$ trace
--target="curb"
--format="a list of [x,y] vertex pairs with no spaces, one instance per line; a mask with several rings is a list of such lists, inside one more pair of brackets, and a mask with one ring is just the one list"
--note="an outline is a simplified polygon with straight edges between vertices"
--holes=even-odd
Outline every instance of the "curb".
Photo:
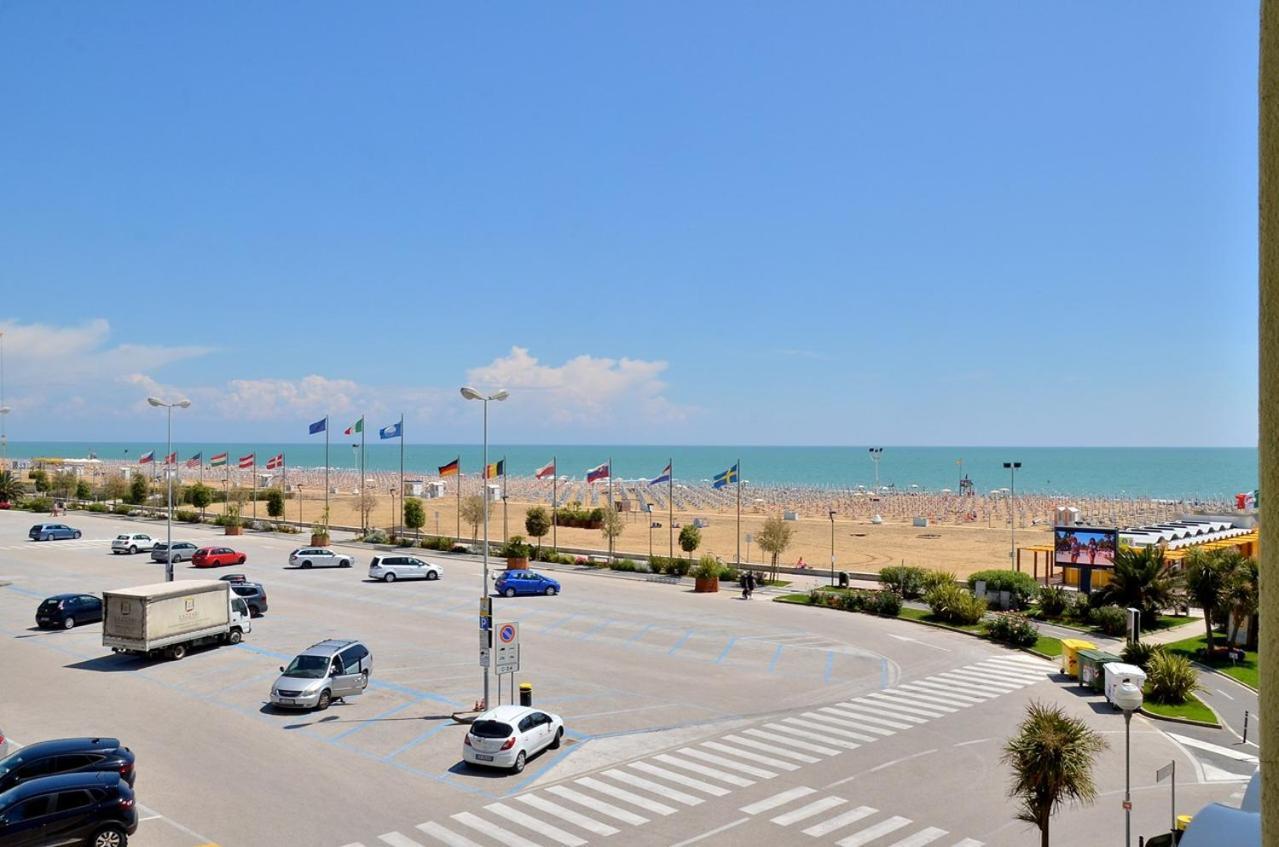
[[[1218,729],[1223,728],[1224,724],[1218,723],[1211,723],[1184,718],[1160,715],[1149,711],[1143,706],[1137,711],[1147,717],[1152,719],[1200,727]],[[1216,714],[1212,707],[1205,703],[1203,704]]]

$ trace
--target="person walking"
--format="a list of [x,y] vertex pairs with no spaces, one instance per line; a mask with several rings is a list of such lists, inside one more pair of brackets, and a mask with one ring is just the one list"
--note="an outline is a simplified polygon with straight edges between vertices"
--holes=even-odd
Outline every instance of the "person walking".
[[753,571],[747,571],[745,578],[744,591],[746,599],[751,599],[756,583],[756,579]]

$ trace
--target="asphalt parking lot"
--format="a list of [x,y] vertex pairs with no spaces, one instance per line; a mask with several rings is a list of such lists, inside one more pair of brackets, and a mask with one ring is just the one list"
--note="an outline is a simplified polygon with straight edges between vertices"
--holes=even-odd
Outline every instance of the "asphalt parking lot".
[[[1123,827],[1114,790],[1122,787],[1122,718],[1055,681],[1051,664],[964,637],[898,622],[739,599],[734,591],[705,597],[671,585],[585,573],[558,573],[564,592],[556,597],[494,598],[494,620],[520,623],[523,667],[515,679],[533,683],[535,704],[565,717],[566,745],[534,758],[521,775],[471,769],[459,761],[464,729],[448,717],[481,696],[476,627],[482,580],[478,564],[441,557],[442,580],[376,584],[365,577],[371,550],[351,546],[355,568],[298,570],[286,565],[299,536],[254,535],[227,540],[213,527],[175,526],[174,538],[246,550],[247,565],[203,571],[177,565],[178,579],[242,572],[265,585],[271,608],[241,645],[198,650],[180,661],[147,662],[103,649],[99,623],[57,632],[34,630],[34,606],[53,593],[117,588],[163,580],[163,568],[145,556],[111,556],[109,538],[131,529],[163,536],[163,525],[72,513],[67,521],[85,532],[80,541],[26,542],[31,515],[0,512],[0,641],[6,682],[0,690],[0,726],[20,742],[70,735],[116,735],[138,753],[138,796],[144,819],[134,845],[277,845],[577,845],[609,838],[627,844],[837,843],[875,847],[1028,843],[1027,827],[1014,822],[998,748],[1032,697],[1060,702],[1095,723],[1113,741],[1098,778],[1105,796],[1097,806],[1063,815],[1082,833]],[[374,671],[368,692],[319,712],[281,711],[266,702],[279,667],[308,645],[330,637],[359,638],[373,651]],[[1140,773],[1136,820],[1153,833],[1167,818],[1167,801],[1152,772],[1173,757],[1186,757],[1186,774],[1195,774],[1193,755],[1140,716],[1134,720],[1134,773]],[[1231,772],[1178,787],[1186,809],[1239,792],[1243,762]],[[1053,843],[1096,843],[1061,827]]]

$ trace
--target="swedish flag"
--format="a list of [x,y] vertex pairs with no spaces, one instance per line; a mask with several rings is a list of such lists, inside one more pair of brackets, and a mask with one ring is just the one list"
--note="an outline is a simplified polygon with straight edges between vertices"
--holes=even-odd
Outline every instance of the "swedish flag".
[[733,464],[735,465],[720,474],[716,475],[713,480],[713,488],[719,489],[739,481],[739,464]]

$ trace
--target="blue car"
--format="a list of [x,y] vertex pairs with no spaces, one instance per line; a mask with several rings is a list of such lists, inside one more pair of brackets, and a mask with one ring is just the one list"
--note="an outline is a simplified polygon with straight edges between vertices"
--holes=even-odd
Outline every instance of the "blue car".
[[33,526],[29,531],[29,538],[34,541],[44,541],[62,539],[77,539],[81,537],[81,532],[63,524],[55,523],[45,523]]
[[549,596],[557,595],[560,590],[560,584],[555,580],[533,571],[523,570],[509,570],[501,573],[496,581],[495,588],[498,593],[507,597],[514,597],[518,595],[526,595],[543,594]]

